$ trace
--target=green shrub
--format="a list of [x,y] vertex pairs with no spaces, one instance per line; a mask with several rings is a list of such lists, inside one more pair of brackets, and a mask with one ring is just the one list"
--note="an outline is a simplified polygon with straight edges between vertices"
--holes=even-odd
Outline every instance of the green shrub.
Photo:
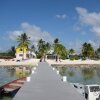
[[72,56],[68,59],[72,60],[75,60],[75,57]]
[[82,57],[82,60],[86,60],[85,56],[83,59]]
[[81,57],[77,56],[76,55],[75,60],[79,60],[80,58]]

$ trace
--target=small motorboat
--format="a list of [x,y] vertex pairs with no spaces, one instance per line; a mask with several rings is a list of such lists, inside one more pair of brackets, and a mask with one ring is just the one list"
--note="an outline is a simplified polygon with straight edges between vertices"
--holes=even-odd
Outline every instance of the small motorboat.
[[94,85],[86,85],[84,88],[85,92],[85,96],[86,100],[100,100],[100,85],[96,84],[92,84]]
[[100,100],[100,85],[97,84],[85,85],[78,83],[69,83],[75,88],[76,88],[77,91],[83,96],[85,96],[83,97],[87,100]]
[[25,77],[18,79],[8,83],[0,87],[0,94],[2,95],[6,95],[14,97],[15,95],[22,86],[26,80],[26,77]]

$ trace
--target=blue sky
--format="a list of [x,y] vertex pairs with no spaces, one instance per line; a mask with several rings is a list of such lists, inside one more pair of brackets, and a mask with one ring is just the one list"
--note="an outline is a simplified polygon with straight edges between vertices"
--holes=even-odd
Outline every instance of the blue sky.
[[36,44],[39,39],[42,38],[46,41],[53,41],[54,38],[59,38],[62,43],[69,49],[70,48],[75,48],[75,50],[79,51],[81,48],[81,44],[85,42],[90,42],[95,48],[98,47],[98,46],[100,42],[100,0],[0,0],[0,50],[2,51],[6,50],[12,46],[17,44],[16,41],[16,37],[22,33],[25,32],[31,37],[32,43]]

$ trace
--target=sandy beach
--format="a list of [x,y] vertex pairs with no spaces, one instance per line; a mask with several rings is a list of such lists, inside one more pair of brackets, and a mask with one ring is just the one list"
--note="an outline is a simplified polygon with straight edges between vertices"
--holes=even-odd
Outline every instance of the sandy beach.
[[83,60],[85,61],[81,60],[72,60],[74,61],[68,60],[62,60],[57,62],[54,60],[47,60],[47,61],[50,65],[54,64],[61,65],[66,65],[70,64],[77,65],[83,65],[81,64],[85,65],[83,64],[87,65],[90,64],[93,65],[91,64],[96,65],[94,64],[100,65],[100,60],[97,61],[93,60]]
[[4,66],[17,65],[30,65],[37,66],[39,61],[39,59],[31,59],[18,62],[10,60],[8,61],[9,60],[0,59],[0,66]]
[[[100,65],[100,60],[97,61],[93,60],[83,60],[85,61],[79,60],[73,60],[75,61],[67,60],[62,60],[57,62],[54,60],[47,60],[45,61],[51,65],[53,64],[60,65],[71,65],[69,64],[78,65],[86,65],[84,64],[89,65],[87,64],[91,65],[94,64],[92,65],[98,64],[96,65]],[[2,59],[0,59],[0,66],[4,66],[15,65],[30,65],[37,66],[39,62],[40,59],[31,59],[18,62],[10,60],[9,61]]]

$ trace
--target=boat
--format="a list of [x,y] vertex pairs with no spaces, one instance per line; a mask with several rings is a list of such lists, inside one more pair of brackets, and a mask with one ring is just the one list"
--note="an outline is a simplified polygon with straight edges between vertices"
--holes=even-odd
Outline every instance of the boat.
[[83,96],[85,96],[83,97],[87,100],[100,100],[100,85],[96,84],[85,85],[78,83],[69,83],[75,88],[76,88],[77,91]]
[[15,95],[22,86],[26,80],[26,77],[24,77],[19,79],[18,79],[8,83],[0,87],[0,94],[3,95],[7,95],[12,97],[16,96]]

